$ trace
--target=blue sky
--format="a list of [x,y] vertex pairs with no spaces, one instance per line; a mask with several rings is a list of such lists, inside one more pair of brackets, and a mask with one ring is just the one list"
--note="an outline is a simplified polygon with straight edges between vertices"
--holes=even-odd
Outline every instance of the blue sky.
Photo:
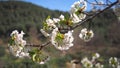
[[69,10],[71,5],[76,1],[79,1],[77,0],[26,0],[24,1],[31,2],[34,4],[36,4],[50,9],[56,10],[57,8],[57,10],[68,11]]
[[[48,8],[54,10],[68,11],[69,11],[70,7],[75,1],[80,1],[78,0],[24,0],[22,1],[30,2],[37,5],[42,6],[46,8]],[[89,11],[90,5],[88,5],[87,9],[88,8]],[[92,0],[87,0],[90,1],[94,1]],[[110,0],[113,1],[117,1],[115,0]],[[105,0],[103,0],[103,1],[104,1]]]

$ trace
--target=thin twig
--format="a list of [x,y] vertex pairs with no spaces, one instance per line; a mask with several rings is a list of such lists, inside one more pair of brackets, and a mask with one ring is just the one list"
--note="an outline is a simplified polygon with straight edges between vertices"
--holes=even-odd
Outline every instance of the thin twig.
[[41,50],[46,46],[52,42],[48,41],[47,43],[41,45],[39,48]]
[[84,0],[88,3],[94,5],[100,5],[109,6],[109,4],[101,4],[97,2],[98,3],[92,3],[87,0]]
[[37,47],[39,47],[40,51],[41,50],[46,46],[52,42],[49,41],[43,44],[28,44],[25,46]]
[[28,44],[25,46],[37,47],[41,46],[41,44]]

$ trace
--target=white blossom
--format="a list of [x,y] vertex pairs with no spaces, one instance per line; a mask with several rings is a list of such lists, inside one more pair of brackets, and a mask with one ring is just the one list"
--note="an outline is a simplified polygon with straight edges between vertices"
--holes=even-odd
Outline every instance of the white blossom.
[[72,21],[73,23],[77,23],[81,21],[86,18],[86,14],[84,14],[82,13],[78,15],[74,13],[70,16],[72,17]]
[[83,20],[79,19],[79,18],[74,12],[71,16],[73,17],[72,20],[73,23],[77,23]]
[[74,38],[73,39],[72,32],[74,31],[67,31],[69,32],[64,34],[60,34],[62,37],[62,39],[58,39],[57,41],[56,37],[57,39],[57,35],[59,32],[57,28],[55,29],[54,29],[51,35],[51,42],[57,49],[62,50],[67,50],[71,47],[73,46],[73,42]]
[[118,64],[118,59],[116,57],[112,57],[109,59],[109,63],[112,67],[116,67]]
[[9,49],[11,53],[15,56],[17,56],[18,52],[19,54],[23,48],[19,46],[9,46]]
[[54,23],[57,23],[61,20],[59,18],[53,18]]
[[64,15],[61,14],[59,18],[62,20],[64,20]]
[[16,30],[12,31],[13,32],[9,35],[11,36],[16,35],[18,35],[19,32]]
[[30,56],[29,55],[29,53],[27,52],[23,52],[23,48],[19,46],[15,46],[17,45],[13,46],[9,46],[10,52],[15,56],[21,58]]
[[118,63],[117,68],[120,68],[120,63]]
[[94,34],[92,30],[88,30],[85,28],[83,29],[82,29],[79,35],[79,36],[82,40],[86,41],[86,42],[91,40],[92,37],[93,39]]
[[95,64],[95,68],[103,68],[105,66],[100,64],[100,63],[96,63],[98,64]]
[[57,28],[56,27],[55,22],[51,19],[47,19],[46,22],[49,27]]
[[100,54],[99,53],[95,53],[92,57],[92,62],[93,62],[100,57]]
[[11,34],[11,36],[15,43],[15,45],[19,45],[23,47],[26,45],[26,41],[24,40],[23,39],[23,35],[25,34],[22,30],[20,34],[17,30],[14,30]]
[[81,62],[85,68],[93,68],[93,65],[91,61],[87,59],[89,58],[86,57],[82,59]]
[[55,38],[57,34],[58,30],[58,28],[57,28],[53,29],[53,30],[51,34],[51,43],[54,45],[58,44],[55,42]]
[[78,15],[78,18],[81,20],[86,18],[86,14],[81,13],[81,14]]
[[74,3],[71,7],[70,13],[74,13],[79,9],[80,5],[80,1],[76,1],[78,2],[74,2]]
[[46,63],[42,61],[40,62],[38,63],[40,64],[44,64]]
[[49,37],[50,34],[49,34],[42,29],[40,30],[42,34],[46,37]]
[[20,57],[21,58],[25,57],[29,57],[29,53],[27,52],[22,52],[24,51],[17,53],[16,57]]

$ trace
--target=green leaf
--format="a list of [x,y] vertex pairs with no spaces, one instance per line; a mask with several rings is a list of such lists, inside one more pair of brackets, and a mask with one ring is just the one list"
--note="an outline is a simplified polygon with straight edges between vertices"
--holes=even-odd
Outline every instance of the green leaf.
[[62,42],[64,38],[64,34],[62,34],[59,32],[58,31],[56,38],[54,39],[58,42]]
[[10,39],[9,44],[12,45],[10,46],[15,45],[15,43],[13,39]]
[[51,18],[51,16],[48,16],[46,19],[46,20]]
[[29,55],[32,57],[35,53],[36,52],[29,51]]
[[48,30],[49,28],[47,23],[45,22],[43,22],[43,28],[44,30]]

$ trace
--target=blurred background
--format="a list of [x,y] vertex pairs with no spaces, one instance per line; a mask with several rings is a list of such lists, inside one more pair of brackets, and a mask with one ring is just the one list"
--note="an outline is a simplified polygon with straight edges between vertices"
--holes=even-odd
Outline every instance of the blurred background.
[[[40,65],[34,62],[27,58],[22,59],[15,57],[9,53],[8,44],[9,39],[10,37],[10,33],[15,29],[20,31],[22,30],[26,33],[24,39],[27,40],[28,43],[38,44],[43,43],[47,40],[46,39],[41,33],[40,30],[42,27],[43,22],[50,14],[51,18],[55,18],[54,17],[56,18],[60,16],[62,14],[68,16],[69,16],[69,11],[70,7],[76,0],[50,0],[18,0],[0,0],[0,68],[70,68],[70,62],[73,60],[79,60],[79,61],[84,57],[86,56],[91,57],[91,54],[98,52],[101,56],[101,62],[105,61],[104,63],[106,68],[108,68],[107,62],[108,63],[107,59],[112,56],[114,57],[115,56],[118,58],[120,58],[120,20],[119,22],[120,16],[120,9],[119,5],[115,10],[111,9],[110,9],[106,11],[100,15],[93,19],[91,27],[93,30],[95,34],[94,38],[91,41],[87,42],[87,43],[80,39],[78,37],[79,34],[81,29],[87,26],[88,26],[87,22],[83,24],[78,28],[74,30],[74,35],[75,39],[74,42],[74,46],[72,47],[68,50],[63,52],[56,49],[52,46],[45,47],[44,50],[45,51],[50,55],[50,61],[43,65]],[[89,8],[89,6],[87,12],[91,12]]]

